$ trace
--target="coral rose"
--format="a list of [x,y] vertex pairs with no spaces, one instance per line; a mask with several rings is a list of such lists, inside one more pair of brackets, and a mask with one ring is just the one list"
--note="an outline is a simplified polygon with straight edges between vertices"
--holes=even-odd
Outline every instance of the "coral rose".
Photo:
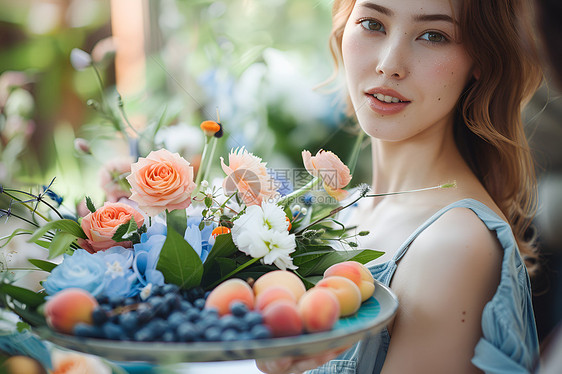
[[178,209],[186,209],[191,203],[191,194],[196,186],[193,180],[193,168],[188,161],[183,158],[177,153],[172,153],[164,149],[152,152],[145,158],[139,158],[138,162],[131,165],[131,173],[126,179],[130,182],[132,194],[129,198],[138,203],[140,209],[150,216],[154,216],[166,210],[171,211]]
[[82,219],[81,226],[88,239],[78,239],[78,244],[88,252],[93,253],[105,250],[117,245],[128,248],[132,247],[132,242],[120,242],[117,244],[112,238],[119,226],[128,222],[133,217],[138,227],[142,226],[144,222],[144,218],[142,214],[129,205],[122,203],[116,203],[106,202],[103,207],[98,208],[94,213],[90,213]]
[[321,150],[313,157],[309,151],[305,150],[302,153],[304,166],[311,175],[322,178],[324,188],[329,195],[339,200],[345,198],[348,192],[342,189],[348,185],[351,180],[351,175],[348,167],[332,152]]
[[229,195],[237,191],[239,197],[243,200],[246,205],[259,205],[265,200],[274,198],[278,193],[275,187],[275,182],[269,175],[266,167],[266,163],[260,162],[263,160],[243,148],[232,150],[229,155],[229,166],[225,165],[223,158],[221,157],[221,165],[223,170],[227,175],[223,182],[223,188],[225,193]]

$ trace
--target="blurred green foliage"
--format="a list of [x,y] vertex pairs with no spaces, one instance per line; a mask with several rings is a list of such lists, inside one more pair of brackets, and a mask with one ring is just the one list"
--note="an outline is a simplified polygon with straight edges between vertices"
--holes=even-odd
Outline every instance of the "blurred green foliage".
[[[225,157],[231,148],[244,146],[275,168],[302,167],[300,152],[305,148],[314,153],[321,148],[334,151],[345,161],[349,157],[356,134],[353,122],[343,116],[340,93],[325,93],[314,88],[333,73],[333,65],[328,47],[331,5],[330,0],[224,0],[150,0],[146,7],[146,88],[142,93],[123,97],[124,109],[131,122],[144,121],[146,128],[162,130],[154,139],[157,145],[180,149],[188,159],[201,151],[195,132],[186,129],[197,129],[201,120],[216,119],[219,112],[225,134],[217,154]],[[104,39],[111,36],[110,0],[26,1],[0,0],[0,83],[0,134],[0,178],[3,184],[11,183],[44,184],[56,175],[54,190],[75,204],[83,194],[101,198],[97,180],[97,171],[105,161],[117,157],[127,146],[114,146],[117,137],[110,121],[85,103],[90,99],[103,103],[93,69],[77,71],[72,68],[69,58],[72,48],[79,48],[89,53]],[[20,89],[30,94],[32,110],[22,120],[28,124],[19,129],[20,139],[8,134],[6,101]],[[103,83],[102,92],[115,115],[124,121],[117,104],[114,67],[111,60],[98,65]],[[72,147],[75,136],[88,139],[93,155],[80,154]],[[361,162],[354,183],[363,182],[367,165]],[[155,143],[140,143],[140,155],[146,154]]]

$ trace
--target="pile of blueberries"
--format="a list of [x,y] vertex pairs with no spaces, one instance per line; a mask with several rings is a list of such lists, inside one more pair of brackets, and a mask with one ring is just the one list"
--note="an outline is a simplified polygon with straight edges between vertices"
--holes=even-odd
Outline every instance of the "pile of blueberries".
[[181,290],[175,285],[167,284],[163,286],[153,288],[150,296],[142,301],[140,296],[125,298],[113,298],[101,297],[97,298],[99,306],[92,312],[93,325],[81,324],[76,325],[74,329],[74,335],[78,336],[114,340],[123,340],[145,342],[151,341],[174,342],[208,342],[263,339],[271,338],[272,334],[267,326],[263,324],[262,314],[249,310],[244,303],[232,303],[231,308],[231,313],[220,317],[215,309],[204,308],[206,295],[202,289],[198,288],[187,290]]

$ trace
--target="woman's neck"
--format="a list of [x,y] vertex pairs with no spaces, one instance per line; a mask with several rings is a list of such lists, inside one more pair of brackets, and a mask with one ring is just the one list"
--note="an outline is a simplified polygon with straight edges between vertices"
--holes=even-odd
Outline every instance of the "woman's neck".
[[446,183],[462,178],[465,173],[470,172],[467,166],[459,152],[452,136],[434,137],[416,140],[410,140],[403,142],[387,142],[372,138],[373,176],[373,192],[398,191],[429,187]]

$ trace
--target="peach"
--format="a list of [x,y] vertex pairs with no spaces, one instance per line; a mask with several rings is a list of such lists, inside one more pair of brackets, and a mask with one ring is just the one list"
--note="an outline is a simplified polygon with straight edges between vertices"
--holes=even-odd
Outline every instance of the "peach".
[[338,321],[340,314],[340,304],[334,293],[327,289],[322,287],[315,287],[308,290],[300,299],[298,305],[298,309],[300,314],[306,331],[311,332],[327,331],[333,328],[334,324]]
[[253,309],[255,300],[254,294],[252,289],[247,282],[237,278],[232,278],[223,282],[211,291],[206,300],[205,308],[215,308],[221,316],[225,315],[230,313],[231,304],[235,302],[243,302],[249,309]]
[[324,278],[336,275],[345,277],[351,280],[358,286],[361,293],[361,300],[362,302],[368,299],[373,295],[375,287],[373,276],[366,266],[356,261],[343,261],[345,262],[338,263],[331,266],[324,272]]
[[283,299],[291,301],[296,305],[297,301],[295,296],[291,290],[286,287],[282,286],[273,286],[268,288],[263,291],[256,297],[255,304],[255,309],[258,311],[262,311],[266,306],[275,301]]
[[333,292],[337,298],[340,305],[340,316],[342,317],[351,315],[357,312],[360,307],[362,302],[360,289],[354,282],[347,278],[340,276],[331,276],[321,280],[316,284],[315,288],[321,287]]
[[303,332],[303,321],[295,303],[289,300],[283,299],[273,302],[265,307],[262,313],[264,324],[269,327],[274,337],[281,337],[298,335]]
[[98,306],[98,302],[89,292],[79,288],[69,288],[58,292],[45,303],[45,315],[48,325],[52,328],[62,333],[72,334],[74,326],[79,323],[93,324],[92,319],[92,311]]
[[281,285],[289,289],[294,295],[297,301],[306,291],[306,287],[300,278],[292,272],[285,270],[276,270],[264,274],[256,280],[253,286],[253,289],[256,296],[268,288]]

